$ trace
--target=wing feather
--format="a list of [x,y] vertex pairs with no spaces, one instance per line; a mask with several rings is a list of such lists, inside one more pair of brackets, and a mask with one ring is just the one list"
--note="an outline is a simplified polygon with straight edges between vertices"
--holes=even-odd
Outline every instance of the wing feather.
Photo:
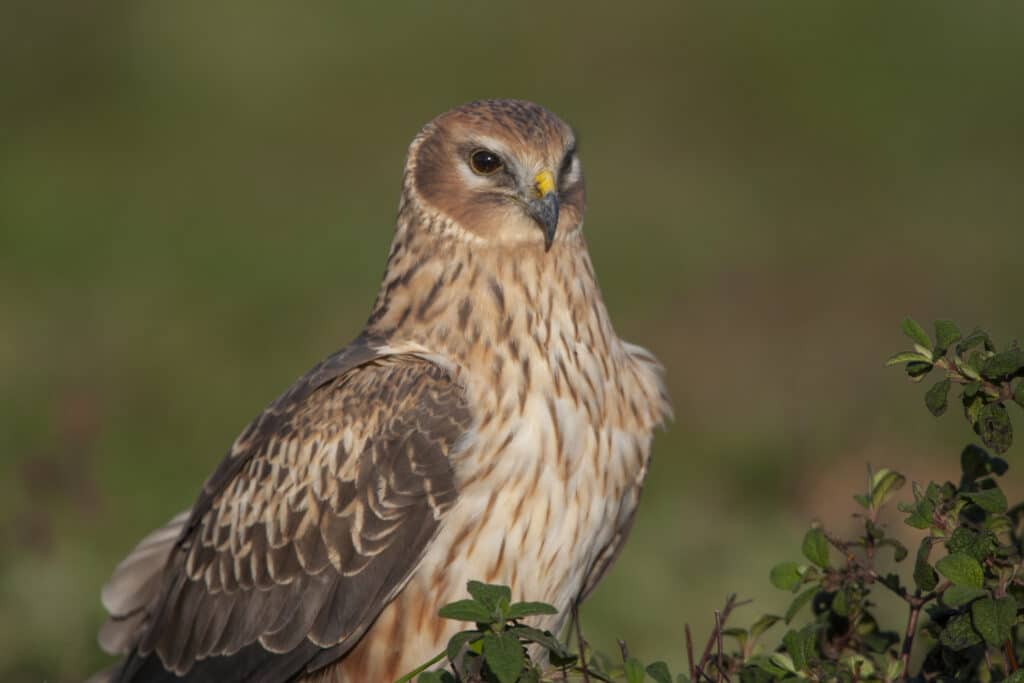
[[[403,587],[457,496],[449,455],[472,422],[462,387],[440,365],[413,355],[377,355],[366,345],[358,345],[315,367],[243,431],[222,463],[208,480],[186,523],[176,518],[181,533],[170,548],[164,536],[165,560],[146,586],[154,596],[143,610],[145,618],[130,654],[114,681],[283,681],[329,663],[350,649],[394,595]],[[122,600],[129,606],[139,599]]]

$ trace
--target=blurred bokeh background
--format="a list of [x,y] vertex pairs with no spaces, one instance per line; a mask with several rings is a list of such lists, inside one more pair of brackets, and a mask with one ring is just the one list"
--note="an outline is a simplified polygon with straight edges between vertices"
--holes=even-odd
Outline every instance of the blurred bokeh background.
[[766,579],[772,563],[797,556],[802,529],[814,518],[843,529],[868,462],[900,468],[916,479],[953,468],[966,431],[959,420],[928,417],[917,390],[881,361],[904,345],[897,328],[904,314],[989,325],[1000,339],[1024,334],[1024,320],[1012,303],[1024,285],[1024,48],[1021,6],[1013,3],[722,3],[587,4],[380,3],[89,3],[7,0],[0,11],[0,680],[72,681],[108,662],[95,645],[101,582],[140,536],[185,507],[239,429],[295,377],[358,332],[373,298],[390,238],[406,144],[424,122],[455,104],[485,96],[522,97],[543,103],[578,127],[589,187],[587,234],[606,299],[621,336],[652,348],[667,366],[678,419],[656,441],[655,460],[633,537],[614,571],[583,612],[589,637],[608,651],[621,636],[638,655],[683,663],[683,622],[702,640],[728,591],[757,599],[739,621],[785,604]]

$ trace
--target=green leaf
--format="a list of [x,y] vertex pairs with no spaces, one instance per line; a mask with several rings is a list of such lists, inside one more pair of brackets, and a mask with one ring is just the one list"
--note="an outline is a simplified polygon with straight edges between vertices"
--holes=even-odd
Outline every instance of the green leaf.
[[930,498],[921,495],[915,486],[915,501],[911,504],[906,504],[902,503],[898,505],[899,510],[912,513],[904,519],[904,523],[915,528],[922,529],[927,529],[932,525],[933,521],[934,503]]
[[896,539],[892,538],[885,538],[878,542],[878,547],[892,547],[894,552],[894,559],[896,562],[900,562],[905,559],[908,554],[908,550],[905,545]]
[[624,673],[627,683],[643,683],[645,676],[645,671],[642,663],[636,658],[631,657],[624,662]]
[[874,663],[867,657],[861,654],[851,654],[843,657],[841,661],[851,672],[857,675],[857,680],[871,680],[875,670]]
[[761,660],[757,662],[758,666],[769,673],[780,678],[787,673],[797,673],[793,660],[788,654],[780,652],[775,652],[770,655],[767,660]]
[[1007,517],[1002,515],[993,515],[986,520],[984,525],[986,530],[993,534],[997,535],[1010,532],[1013,528],[1013,525]]
[[964,553],[981,562],[997,548],[997,541],[991,532],[977,532],[965,527],[957,527],[946,543],[947,551],[951,553]]
[[1013,399],[1020,407],[1024,408],[1024,380],[1017,382],[1017,384],[1014,392]]
[[946,410],[948,406],[948,396],[951,385],[951,381],[947,378],[938,382],[929,389],[925,395],[925,404],[929,411],[936,417],[941,416]]
[[807,668],[809,662],[816,657],[817,631],[815,625],[810,624],[799,631],[788,631],[783,638],[783,643],[797,670],[802,670]]
[[917,362],[931,365],[931,359],[917,352],[912,352],[908,351],[898,353],[892,356],[886,361],[885,366],[890,367],[904,363],[910,363]]
[[989,593],[985,589],[962,586],[952,585],[942,592],[942,600],[944,604],[950,607],[960,607],[980,597],[987,595]]
[[566,646],[548,631],[541,631],[532,627],[520,625],[506,629],[506,632],[516,637],[522,641],[533,642],[539,644],[550,652],[558,655],[563,658],[571,655]]
[[479,631],[465,630],[467,631],[461,631],[453,635],[449,640],[446,647],[446,655],[449,660],[454,661],[462,654],[463,647],[479,641],[483,634]]
[[776,587],[783,590],[794,590],[801,582],[801,576],[798,566],[795,562],[784,562],[775,566],[771,569],[770,576],[771,583]]
[[552,615],[557,614],[557,609],[553,606],[549,604],[541,602],[519,602],[511,604],[506,613],[506,619],[519,619],[527,616],[542,615]]
[[885,680],[890,681],[898,681],[903,673],[904,665],[902,660],[896,659],[888,659],[886,666],[886,673]]
[[892,493],[900,489],[904,486],[906,479],[902,474],[884,468],[877,471],[873,477],[871,496],[871,505],[873,509],[877,510],[890,498]]
[[973,396],[969,396],[965,393],[962,397],[962,401],[964,408],[964,413],[966,418],[977,433],[979,430],[977,423],[981,413],[981,411],[985,404],[984,396],[980,393]]
[[990,351],[994,349],[994,345],[991,339],[987,333],[979,328],[976,328],[963,339],[957,346],[957,353],[962,354],[972,349],[980,347]]
[[827,568],[829,565],[829,549],[828,542],[823,531],[819,528],[811,528],[805,535],[802,546],[803,555],[810,561],[821,568]]
[[907,364],[905,371],[912,381],[919,382],[933,369],[933,364],[922,362],[912,362]]
[[500,683],[516,683],[526,661],[524,650],[518,639],[514,636],[505,632],[499,633],[489,632],[484,635],[482,653],[487,665]]
[[901,592],[902,584],[899,575],[893,572],[889,572],[879,577],[879,582],[886,586],[896,593]]
[[722,635],[726,637],[731,637],[736,639],[738,647],[742,649],[745,648],[750,635],[746,629],[735,627],[727,628],[722,630]]
[[983,449],[973,444],[970,444],[964,448],[961,454],[961,462],[962,478],[965,483],[969,483],[990,473],[990,455]]
[[869,651],[877,654],[881,654],[886,652],[901,640],[900,635],[893,631],[887,631],[873,630],[861,637],[863,644]]
[[999,647],[1010,637],[1012,628],[1017,622],[1017,607],[1016,600],[1011,595],[994,600],[987,598],[974,602],[971,607],[971,613],[974,627],[991,647]]
[[982,641],[982,637],[976,632],[972,625],[970,614],[961,614],[950,619],[940,633],[940,641],[944,646],[957,651],[965,649]]
[[932,537],[926,537],[922,539],[917,552],[913,575],[914,581],[918,589],[924,592],[934,590],[938,583],[938,578],[936,572],[929,562],[928,558],[933,542]]
[[1024,683],[1024,669],[1019,669],[1013,673],[1002,682],[1004,683]]
[[842,617],[849,616],[849,598],[847,590],[844,588],[840,588],[835,593],[832,600],[831,607],[832,612]]
[[997,453],[1005,453],[1012,444],[1013,436],[1012,425],[1005,408],[1001,403],[993,402],[983,406],[978,414],[975,429],[986,445]]
[[493,616],[492,612],[475,600],[466,599],[447,604],[440,609],[438,613],[441,618],[480,623],[491,623]]
[[947,320],[937,320],[934,325],[935,329],[936,345],[936,354],[940,355],[961,339],[961,334],[959,329],[953,321]]
[[757,638],[777,623],[782,620],[782,617],[770,614],[767,614],[760,617],[750,628],[750,634],[751,638]]
[[915,343],[929,350],[933,349],[932,341],[924,330],[914,319],[907,317],[902,322],[902,332]]
[[1001,514],[1006,512],[1008,508],[1007,500],[1004,493],[997,487],[974,492],[970,492],[960,493],[961,496],[970,500],[987,512],[997,514]]
[[[969,378],[980,382],[981,378],[980,374],[976,368],[968,361],[962,359],[958,356],[954,356],[953,359],[955,367],[960,373]],[[980,387],[980,383],[976,386],[970,383],[965,390],[965,395],[970,396],[974,395]]]
[[938,561],[935,566],[939,573],[956,585],[981,588],[984,580],[984,572],[978,561],[965,553],[951,553]]
[[647,666],[646,669],[647,675],[651,677],[656,683],[672,683],[672,677],[668,665],[663,661],[656,661]]
[[579,656],[573,653],[568,652],[560,653],[549,651],[549,660],[551,664],[557,667],[570,667],[575,665],[579,659]]
[[511,598],[511,589],[507,586],[501,585],[487,584],[477,581],[469,581],[467,585],[467,589],[471,596],[479,603],[492,612],[507,609]]
[[812,600],[819,590],[817,586],[808,589],[799,594],[792,602],[785,612],[784,619],[785,623],[789,624],[796,615],[806,604]]
[[989,379],[996,380],[1005,377],[1013,375],[1024,368],[1024,351],[1017,349],[1009,349],[996,354],[983,363],[980,369],[983,376]]
[[433,671],[427,671],[420,674],[417,679],[417,683],[444,683],[445,680],[441,672]]

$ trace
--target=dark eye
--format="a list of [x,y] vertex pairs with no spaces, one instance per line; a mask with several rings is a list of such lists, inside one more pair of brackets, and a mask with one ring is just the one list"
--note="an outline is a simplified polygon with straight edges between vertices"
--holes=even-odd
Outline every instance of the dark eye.
[[574,144],[566,153],[561,164],[559,171],[559,178],[563,179],[570,169],[572,165],[576,152],[576,148]]
[[502,168],[503,163],[500,157],[488,150],[480,149],[471,153],[470,158],[470,165],[475,172],[482,175],[490,175]]

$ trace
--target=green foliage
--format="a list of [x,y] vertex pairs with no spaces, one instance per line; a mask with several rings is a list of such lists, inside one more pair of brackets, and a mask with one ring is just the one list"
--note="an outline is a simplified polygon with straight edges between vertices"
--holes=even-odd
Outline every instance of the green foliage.
[[[473,622],[476,628],[460,631],[451,637],[444,651],[400,679],[397,683],[454,683],[458,682],[507,683],[564,680],[569,674],[579,674],[595,681],[638,683],[670,683],[688,680],[685,676],[674,680],[666,663],[657,661],[645,666],[639,659],[630,656],[624,646],[620,663],[612,664],[603,656],[591,656],[585,645],[581,649],[588,654],[586,663],[564,643],[548,631],[543,631],[524,623],[523,619],[556,614],[557,610],[549,604],[538,602],[511,602],[511,589],[507,586],[470,581],[466,586],[471,598],[444,605],[439,611],[440,618]],[[538,648],[531,656],[530,647]]]
[[[908,553],[879,522],[879,513],[907,480],[888,469],[869,474],[866,491],[855,496],[864,533],[851,539],[837,538],[816,525],[805,536],[801,552],[814,566],[806,567],[790,561],[777,564],[769,575],[774,586],[797,594],[785,615],[787,625],[810,605],[810,623],[784,633],[781,646],[774,653],[724,655],[725,670],[743,681],[826,680],[831,681],[1024,680],[1018,666],[1022,651],[1018,623],[1024,619],[1024,591],[1021,526],[1024,521],[1024,503],[1011,507],[997,480],[1008,471],[1007,461],[974,444],[961,451],[961,481],[911,486],[912,499],[898,504],[907,526],[927,532],[915,553],[910,587],[895,572],[881,575],[876,565],[881,548],[893,548],[895,562],[902,562]],[[915,348],[892,356],[887,365],[904,365],[910,380],[919,381],[933,370],[944,374],[925,394],[926,407],[935,417],[945,413],[953,385],[960,386],[965,418],[987,447],[1001,455],[1012,447],[1012,419],[1006,405],[1024,395],[1024,355],[1014,343],[1001,351],[986,332],[978,329],[963,337],[951,321],[936,321],[934,342],[912,318],[901,327]],[[905,605],[909,618],[897,628],[882,628],[874,613],[878,597],[887,594]],[[844,561],[831,567],[821,542],[826,541]]]
[[[512,603],[508,587],[469,583],[470,598],[442,607],[442,617],[474,622],[477,628],[456,633],[445,651],[401,681],[445,682],[574,680],[637,683],[824,681],[886,683],[893,681],[982,681],[1024,683],[1024,671],[1017,666],[1024,655],[1024,560],[1024,502],[1011,506],[997,479],[1008,472],[1008,462],[973,443],[960,452],[960,481],[911,485],[910,499],[895,503],[907,527],[924,532],[908,569],[913,581],[908,586],[897,572],[880,573],[879,558],[904,563],[911,554],[879,519],[908,481],[902,474],[888,469],[868,470],[865,490],[853,496],[860,530],[853,538],[840,538],[816,524],[806,532],[800,549],[805,563],[787,559],[771,568],[768,578],[776,588],[794,594],[783,616],[764,614],[748,628],[725,625],[737,603],[733,595],[715,616],[715,627],[700,659],[695,659],[688,625],[685,629],[690,672],[674,678],[664,661],[646,665],[629,654],[624,644],[618,663],[590,651],[579,635],[580,654],[573,654],[562,640],[524,624],[522,618],[555,613],[544,603]],[[902,365],[913,382],[936,370],[944,374],[926,393],[925,404],[935,417],[944,414],[953,385],[960,386],[965,418],[987,447],[999,455],[1011,448],[1013,431],[1008,402],[1024,405],[1024,356],[1015,343],[1000,351],[986,331],[976,330],[964,337],[952,321],[936,321],[934,342],[919,324],[908,317],[901,328],[915,348],[892,356],[887,365]],[[876,613],[881,600],[895,600],[906,608],[907,620],[896,625],[881,624]],[[780,622],[787,628],[776,647],[766,647],[762,637]],[[445,671],[425,670],[445,661]]]
[[940,320],[935,323],[936,339],[934,343],[921,326],[911,318],[906,318],[902,326],[904,334],[914,342],[914,350],[896,353],[886,362],[888,366],[903,365],[908,376],[914,381],[920,381],[935,369],[945,375],[925,394],[926,407],[937,417],[946,411],[950,389],[955,384],[963,387],[960,396],[967,419],[987,447],[1000,454],[1006,452],[1013,443],[1012,423],[1004,404],[1013,401],[1024,408],[1024,351],[1014,342],[1000,351],[986,331],[976,329],[962,339],[958,327],[950,321]]

